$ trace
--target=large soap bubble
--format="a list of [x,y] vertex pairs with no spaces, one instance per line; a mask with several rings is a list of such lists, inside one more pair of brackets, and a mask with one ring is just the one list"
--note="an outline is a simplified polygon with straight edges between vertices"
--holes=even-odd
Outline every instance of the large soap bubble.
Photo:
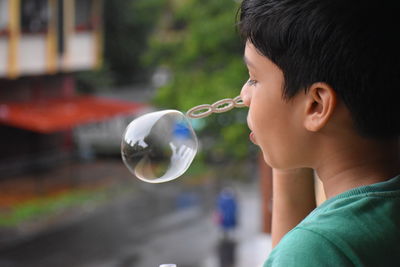
[[209,115],[212,113],[219,113],[227,111],[235,107],[242,107],[243,103],[239,97],[232,99],[224,99],[217,102],[212,105],[203,105],[197,106],[189,110],[185,115],[179,111],[175,110],[166,110],[148,113],[133,120],[127,127],[122,137],[121,152],[123,161],[132,174],[143,181],[151,183],[159,183],[172,180],[180,176],[188,169],[194,158],[198,149],[198,140],[188,118],[201,118]]

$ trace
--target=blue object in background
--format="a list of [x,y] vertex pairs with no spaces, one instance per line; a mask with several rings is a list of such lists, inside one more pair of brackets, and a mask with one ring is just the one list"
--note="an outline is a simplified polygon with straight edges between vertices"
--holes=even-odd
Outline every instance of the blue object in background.
[[175,123],[173,131],[173,136],[179,138],[185,139],[190,138],[191,134],[190,130],[185,123],[181,122],[176,122],[178,123]]
[[237,202],[236,197],[232,189],[225,189],[221,191],[221,192],[218,196],[217,203],[219,222],[220,225],[222,229],[226,231],[234,229],[237,225]]

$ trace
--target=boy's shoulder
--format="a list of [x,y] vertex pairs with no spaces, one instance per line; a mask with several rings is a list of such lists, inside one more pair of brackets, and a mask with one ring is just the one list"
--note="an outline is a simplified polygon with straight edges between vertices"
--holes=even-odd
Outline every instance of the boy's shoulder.
[[398,226],[400,218],[400,175],[385,182],[353,189],[328,200],[315,210],[296,227],[285,236],[271,254],[265,266],[363,266],[367,265],[378,266],[389,266],[400,263],[400,230]]
[[316,232],[306,229],[296,227],[286,235],[272,251],[264,265],[264,267],[277,266],[330,266],[352,266],[352,261],[347,256],[345,252],[325,237]]

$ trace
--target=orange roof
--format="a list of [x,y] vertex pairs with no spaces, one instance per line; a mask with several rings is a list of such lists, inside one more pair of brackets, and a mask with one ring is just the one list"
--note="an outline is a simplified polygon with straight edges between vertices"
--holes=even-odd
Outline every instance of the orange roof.
[[112,99],[90,96],[75,96],[77,97],[37,100],[26,102],[18,102],[0,103],[0,123],[16,127],[41,133],[48,133],[65,130],[81,124],[105,120],[118,115],[135,115],[148,105],[140,103],[130,102]]

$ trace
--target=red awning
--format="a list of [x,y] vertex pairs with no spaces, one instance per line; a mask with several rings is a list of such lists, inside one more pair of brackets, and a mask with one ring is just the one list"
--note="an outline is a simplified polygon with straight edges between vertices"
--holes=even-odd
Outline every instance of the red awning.
[[140,113],[148,106],[144,104],[91,96],[78,96],[76,97],[39,100],[24,102],[0,103],[0,123],[24,129],[42,133],[50,133],[65,130],[81,124],[106,120],[118,115],[132,115]]

